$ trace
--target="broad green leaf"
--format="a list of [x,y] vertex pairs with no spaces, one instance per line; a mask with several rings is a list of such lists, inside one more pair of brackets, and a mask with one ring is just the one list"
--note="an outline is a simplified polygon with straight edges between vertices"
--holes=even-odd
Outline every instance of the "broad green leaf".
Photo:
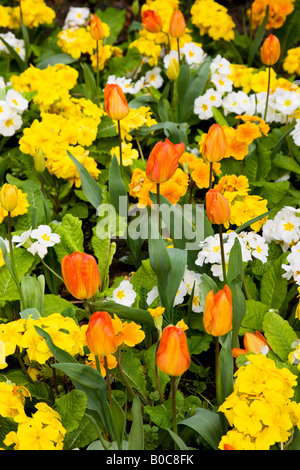
[[134,397],[132,405],[132,423],[129,435],[128,444],[128,450],[144,450],[144,446],[145,442],[144,433],[143,422],[142,407],[140,401],[138,397]]
[[242,254],[241,245],[237,237],[236,238],[230,252],[229,256],[227,274],[227,282],[229,286],[232,281],[236,281],[241,288],[243,276],[243,269]]
[[72,431],[68,432],[67,433],[64,439],[64,450],[81,449],[85,448],[95,441],[98,437],[97,431],[95,427],[86,413],[81,420],[77,428]]
[[[122,362],[122,370],[130,386],[137,392],[144,402],[147,402],[147,389],[146,380],[142,366],[141,362],[135,353],[132,350],[128,349],[125,352]],[[122,379],[118,372],[117,372],[120,382],[122,382]]]
[[262,328],[264,316],[268,310],[268,307],[260,301],[252,299],[246,299],[246,312],[244,317],[242,323],[240,330],[240,334],[244,334],[247,331],[254,331],[257,329],[262,331]]
[[48,65],[53,66],[57,64],[62,64],[67,65],[72,64],[78,60],[74,58],[68,54],[64,53],[60,53],[60,54],[53,55],[42,60],[36,63],[36,67],[40,69],[44,69],[50,66]]
[[218,450],[218,446],[224,432],[221,425],[220,420],[220,416],[216,413],[207,409],[203,408],[198,408],[196,413],[194,416],[187,418],[182,421],[178,423],[178,427],[183,426],[188,426],[201,435],[210,445],[214,450]]
[[61,236],[60,242],[55,245],[54,248],[59,262],[61,262],[63,257],[66,255],[69,255],[76,251],[83,252],[84,250],[83,244],[83,240],[82,221],[75,217],[70,214],[66,214],[63,218],[61,224],[53,222],[50,223],[51,230]]
[[297,340],[297,333],[293,329],[287,320],[285,320],[277,313],[273,311],[270,311],[265,314],[263,322],[263,328],[266,339],[272,350],[283,362],[288,361],[288,357],[293,348],[293,342]]
[[101,292],[106,290],[109,285],[109,269],[113,259],[113,257],[116,251],[116,243],[111,241],[109,237],[102,239],[97,236],[93,229],[94,234],[91,241],[94,252],[94,254],[98,260],[98,264],[101,282],[100,289]]
[[102,191],[99,185],[82,164],[68,151],[67,152],[69,157],[75,165],[79,173],[81,179],[81,183],[82,189],[85,195],[89,201],[93,206],[96,210],[101,205],[102,201]]
[[280,309],[285,299],[287,292],[287,279],[282,277],[284,273],[282,266],[286,258],[286,253],[283,253],[268,269],[264,274],[261,281],[261,287],[260,291],[261,301],[269,308],[276,309]]
[[84,392],[79,390],[73,389],[68,393],[60,397],[55,400],[55,409],[59,414],[61,418],[63,425],[67,432],[71,432],[75,430],[79,425],[85,413],[86,408],[87,404],[87,398]]
[[189,448],[181,438],[174,432],[170,429],[168,431],[170,435],[173,439],[174,441],[177,445],[180,450],[188,450]]
[[98,300],[93,303],[94,307],[99,310],[104,310],[112,314],[116,314],[120,318],[127,321],[133,321],[142,325],[147,326],[151,328],[155,328],[152,316],[147,310],[144,310],[119,304],[113,301],[105,300]]
[[248,179],[251,185],[251,182],[262,181],[266,178],[271,168],[271,152],[265,147],[264,147],[262,143],[258,142],[256,149],[245,159],[245,175]]
[[232,283],[229,287],[230,287],[232,294],[233,317],[232,324],[232,347],[239,347],[238,342],[238,337],[241,325],[245,316],[246,312],[246,301],[244,295],[240,286],[236,283]]
[[224,341],[222,337],[222,346],[220,351],[219,360],[220,374],[221,402],[222,404],[228,395],[229,396],[232,393],[233,389],[234,362],[232,354],[232,331],[226,335]]
[[277,154],[273,160],[274,165],[292,172],[298,174],[300,174],[300,166],[293,158],[279,154]]
[[83,72],[85,88],[85,98],[87,99],[94,100],[97,95],[97,87],[94,74],[91,70],[90,66],[86,63],[85,62],[81,62],[80,64],[82,68]]
[[61,313],[65,310],[69,308],[73,308],[73,304],[65,299],[59,296],[60,295],[49,294],[45,294],[44,298],[43,309],[41,313],[42,317],[46,317],[54,313]]
[[126,17],[126,9],[119,9],[112,7],[108,7],[103,10],[99,9],[96,10],[96,14],[98,15],[102,22],[107,23],[110,29],[110,34],[107,40],[107,44],[114,44],[119,34],[123,29]]
[[[20,295],[16,285],[16,280],[14,280],[12,276],[11,265],[8,269],[9,264],[8,263],[0,268],[0,304],[6,302],[20,299]],[[30,273],[33,267],[34,263],[34,258],[32,254],[22,248],[14,248],[14,254],[16,269],[20,281],[26,273]],[[4,254],[6,249],[4,244],[0,239],[0,248]],[[9,255],[8,256],[7,260],[10,264]]]

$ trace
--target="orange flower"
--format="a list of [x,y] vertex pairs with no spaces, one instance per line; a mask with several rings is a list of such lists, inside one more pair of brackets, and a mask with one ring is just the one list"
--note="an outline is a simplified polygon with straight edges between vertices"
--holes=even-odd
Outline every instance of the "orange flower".
[[88,254],[78,252],[74,252],[73,254],[64,256],[61,263],[62,274],[66,287],[73,297],[83,300],[91,298],[97,291],[100,285],[101,280],[97,263],[94,257]]
[[206,194],[206,213],[208,218],[212,224],[220,225],[226,222],[230,219],[231,212],[230,211],[229,201],[220,193],[214,189],[209,189]]
[[181,376],[190,366],[191,361],[187,343],[186,335],[182,328],[173,325],[169,325],[163,330],[156,355],[156,364],[161,371],[171,376]]
[[257,138],[261,137],[261,133],[259,127],[254,122],[246,121],[245,123],[238,126],[236,132],[236,138],[241,142],[243,142],[249,145]]
[[186,23],[183,15],[180,10],[175,10],[172,15],[170,21],[169,32],[170,36],[174,37],[175,38],[179,38],[184,35],[185,31]]
[[169,180],[172,176],[178,167],[178,162],[184,151],[185,147],[184,143],[176,144],[172,144],[166,137],[165,142],[160,141],[155,145],[150,154],[147,162],[146,171],[146,175],[149,180],[156,183],[163,183]]
[[260,354],[263,348],[266,346],[269,348],[267,341],[263,335],[257,330],[256,329],[255,334],[254,334],[250,332],[246,332],[243,339],[244,349],[236,348],[232,348],[232,353],[233,357],[237,358],[239,355],[244,354],[244,355],[248,353],[249,352],[251,352],[255,354]]
[[2,186],[0,193],[0,204],[4,210],[8,212],[12,212],[17,207],[18,203],[18,189],[16,186],[6,183]]
[[90,33],[91,37],[95,40],[101,40],[104,38],[105,34],[102,23],[98,16],[94,14],[90,22]]
[[144,10],[142,13],[142,24],[145,29],[150,32],[155,33],[160,32],[162,28],[163,24],[162,20],[159,14],[154,10]]
[[213,290],[208,293],[206,297],[205,307],[203,319],[203,324],[206,332],[214,336],[221,336],[227,334],[232,328],[232,296],[231,291],[226,284],[223,289],[218,291],[215,296]]
[[129,112],[129,108],[124,94],[121,88],[118,84],[106,84],[104,91],[104,103],[106,112],[111,119],[118,120],[125,118]]
[[279,60],[281,52],[280,43],[278,39],[275,35],[271,34],[265,40],[260,50],[262,63],[267,66],[271,66],[273,65]]
[[117,347],[116,338],[111,318],[107,311],[100,311],[94,313],[91,315],[86,333],[87,344],[91,353],[92,353],[96,356],[108,356],[116,351]]
[[219,124],[213,124],[209,129],[208,133],[202,147],[202,154],[204,159],[208,162],[217,162],[221,160],[225,156],[227,147],[227,142],[224,131]]

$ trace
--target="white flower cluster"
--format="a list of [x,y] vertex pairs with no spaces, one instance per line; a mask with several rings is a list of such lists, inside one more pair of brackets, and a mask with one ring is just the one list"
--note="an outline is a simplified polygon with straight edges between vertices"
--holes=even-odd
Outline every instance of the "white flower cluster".
[[[41,225],[34,229],[30,228],[28,231],[24,232],[19,236],[15,234],[12,238],[12,242],[16,243],[16,247],[25,246],[29,252],[33,254],[33,255],[37,254],[42,260],[48,252],[48,247],[52,247],[56,244],[60,242],[60,237],[57,233],[52,233],[51,228],[47,225]],[[31,239],[35,240],[37,241],[32,242]]]
[[286,252],[289,248],[300,240],[300,209],[296,209],[290,206],[286,206],[278,212],[273,219],[268,219],[266,223],[263,226],[263,235],[268,243],[272,241],[281,245],[283,251]]
[[5,42],[15,50],[21,58],[23,61],[25,58],[25,44],[23,39],[18,39],[10,30],[9,32],[0,34],[0,53],[3,52],[7,54],[11,54],[10,53],[7,47],[3,41],[1,41],[1,38],[3,38]]
[[[269,248],[265,238],[255,232],[242,232],[238,234],[234,232],[230,232],[223,235],[224,243],[225,264],[228,264],[230,252],[237,237],[241,245],[242,257],[242,262],[247,262],[256,258],[260,260],[264,263],[267,261],[268,251]],[[195,264],[201,266],[204,264],[211,264],[211,271],[213,275],[223,281],[223,276],[220,239],[219,234],[215,234],[214,236],[210,236],[205,239],[201,245],[201,249],[198,254]]]
[[298,146],[300,146],[300,119],[296,119],[296,123],[295,126],[290,135],[292,136],[294,143]]
[[23,123],[22,116],[23,112],[28,108],[28,102],[20,93],[13,89],[8,89],[6,92],[6,86],[1,76],[0,78],[0,135],[7,136],[11,136],[15,134],[15,132],[21,128]]
[[[174,300],[174,306],[179,305],[183,303],[186,295],[191,295],[194,287],[194,291],[192,305],[192,311],[197,312],[201,312],[202,310],[199,299],[199,285],[201,282],[201,275],[191,270],[187,269],[186,268],[184,276],[180,284]],[[147,298],[147,303],[150,307],[154,301],[156,301],[159,296],[158,289],[155,285],[152,290],[148,293]]]
[[69,28],[76,29],[86,24],[90,16],[90,9],[86,7],[70,7],[65,19],[63,27],[64,30]]
[[288,264],[282,264],[282,268],[286,271],[282,276],[283,278],[287,278],[288,280],[293,279],[300,287],[300,242],[299,240],[296,244],[291,247],[291,252],[288,254],[287,259]]

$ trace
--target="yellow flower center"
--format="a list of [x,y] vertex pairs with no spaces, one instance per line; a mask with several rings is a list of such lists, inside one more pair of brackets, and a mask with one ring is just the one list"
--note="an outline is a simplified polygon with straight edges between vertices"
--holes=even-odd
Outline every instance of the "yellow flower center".
[[45,233],[45,234],[42,235],[41,238],[46,241],[50,241],[50,236]]
[[151,74],[150,79],[150,81],[155,81],[156,77],[156,75],[155,74]]
[[207,111],[208,110],[208,106],[206,104],[202,104],[202,106],[201,106],[204,111]]
[[5,122],[5,126],[8,128],[12,125],[14,124],[13,119],[11,118],[9,119]]
[[12,101],[17,107],[18,105],[18,104],[17,100],[13,99]]
[[288,99],[284,102],[285,107],[286,106],[290,106],[292,102]]
[[120,290],[116,295],[121,301],[125,296],[124,290]]
[[285,224],[284,225],[284,230],[287,231],[292,231],[295,226],[291,223],[289,222]]

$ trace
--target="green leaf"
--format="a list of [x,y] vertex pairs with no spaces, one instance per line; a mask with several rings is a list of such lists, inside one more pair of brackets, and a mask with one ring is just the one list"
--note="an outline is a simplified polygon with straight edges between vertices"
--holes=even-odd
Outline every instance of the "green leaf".
[[50,65],[51,66],[58,64],[62,64],[67,65],[72,64],[78,60],[74,58],[68,54],[64,53],[60,53],[60,54],[51,55],[51,56],[39,61],[36,63],[36,67],[40,69],[44,69],[46,68]]
[[221,400],[222,404],[228,395],[232,394],[233,388],[234,362],[232,354],[232,331],[225,336],[225,338],[220,339],[222,346],[220,352],[219,358],[220,376]]
[[116,243],[111,241],[109,237],[102,239],[96,235],[95,230],[93,230],[94,234],[91,241],[94,252],[94,254],[98,260],[98,264],[101,282],[100,288],[100,292],[104,291],[108,288],[109,284],[109,269],[113,259],[113,257],[116,251]]
[[66,214],[63,218],[61,224],[58,224],[52,221],[50,224],[52,231],[59,235],[61,239],[54,247],[59,263],[65,255],[69,255],[76,251],[82,252],[84,251],[83,242],[84,237],[82,230],[82,221],[70,214]]
[[246,157],[245,162],[245,175],[248,179],[251,185],[251,182],[262,181],[266,178],[271,168],[271,153],[262,143],[258,142],[256,150],[252,152],[249,156]]
[[54,313],[61,313],[65,310],[69,308],[73,308],[73,304],[65,299],[61,297],[58,295],[50,294],[46,294],[44,297],[43,308],[41,314],[44,318]]
[[273,352],[279,356],[282,361],[288,361],[289,354],[293,348],[292,343],[297,340],[297,335],[296,333],[287,321],[282,318],[279,314],[273,311],[270,311],[265,314],[263,322],[263,328],[265,337]]
[[229,255],[227,275],[227,282],[229,286],[232,281],[236,281],[241,288],[243,276],[243,269],[242,254],[241,245],[237,237],[232,247]]
[[[20,298],[19,292],[16,285],[16,282],[13,278],[10,269],[8,268],[9,264],[8,263],[0,268],[0,304],[8,301],[19,300]],[[34,258],[32,254],[22,248],[14,248],[14,253],[16,269],[18,274],[19,280],[21,280],[25,274],[30,272],[34,264]],[[6,249],[4,244],[0,239],[0,248],[3,254]],[[6,259],[9,261],[9,258]]]
[[81,68],[82,66],[84,81],[85,88],[85,92],[84,94],[86,99],[94,100],[97,95],[97,87],[95,79],[95,76],[90,67],[87,63],[83,62],[80,62]]
[[75,430],[79,425],[81,420],[84,416],[87,404],[87,398],[84,392],[75,389],[55,400],[55,409],[59,414],[61,418],[63,425],[67,432],[71,432]]
[[232,347],[238,347],[238,336],[240,329],[242,323],[246,313],[246,301],[244,295],[240,286],[236,283],[229,285],[232,293],[233,317],[232,326]]
[[104,10],[97,9],[96,12],[97,16],[101,19],[101,21],[109,25],[110,30],[110,34],[106,41],[107,44],[114,44],[119,34],[123,29],[126,17],[126,9],[118,9],[113,7],[109,7]]
[[155,328],[152,316],[148,311],[119,304],[113,301],[105,300],[101,301],[100,299],[93,303],[95,308],[100,310],[104,310],[112,314],[116,314],[120,318],[127,321],[133,321],[142,325],[149,326],[147,327]]
[[[148,378],[150,379],[152,387],[153,387],[156,391],[158,387],[157,382],[155,371],[155,362],[156,348],[156,344],[153,344],[150,348],[145,351],[145,360],[147,367],[146,369]],[[163,394],[166,386],[170,381],[170,376],[162,372],[158,369],[159,380],[160,382],[162,392]]]
[[254,331],[257,329],[262,331],[262,328],[264,316],[268,310],[267,306],[261,302],[253,299],[246,299],[246,312],[244,317],[242,323],[240,330],[240,334],[244,334],[247,331]]
[[278,258],[274,262],[264,274],[261,281],[261,287],[260,291],[261,301],[269,308],[276,309],[280,309],[280,308],[284,301],[287,293],[287,279],[282,277],[282,274],[284,274],[284,270],[281,266],[284,262],[288,254],[284,253]]
[[128,444],[128,450],[144,450],[144,440],[145,442],[144,434],[143,421],[142,408],[141,403],[138,397],[134,397],[132,405],[132,423],[129,435]]
[[293,158],[279,154],[277,154],[273,160],[273,163],[277,166],[297,174],[300,174],[300,166]]
[[218,446],[223,434],[224,434],[220,421],[220,416],[216,413],[207,409],[203,408],[198,408],[196,413],[194,416],[187,418],[182,421],[178,423],[178,427],[183,426],[187,426],[191,428],[202,436],[210,445],[214,450],[218,450]]
[[82,189],[85,195],[89,201],[93,206],[96,210],[101,205],[102,201],[102,191],[99,185],[82,164],[67,150],[68,155],[71,159],[75,165],[79,173],[81,179],[81,183]]
[[[125,352],[122,362],[122,370],[129,384],[140,396],[144,402],[147,402],[147,391],[146,380],[142,366],[141,362],[135,353],[132,350],[128,349]],[[122,383],[122,379],[120,376],[120,380]]]

